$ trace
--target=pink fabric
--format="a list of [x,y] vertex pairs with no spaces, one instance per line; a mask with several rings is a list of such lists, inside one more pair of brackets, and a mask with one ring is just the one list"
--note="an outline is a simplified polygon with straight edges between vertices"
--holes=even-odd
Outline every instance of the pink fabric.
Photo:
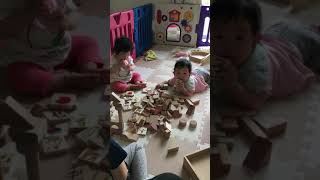
[[128,82],[120,81],[116,81],[112,83],[111,82],[111,87],[112,91],[120,93],[128,91],[128,85],[129,87],[128,83],[130,83],[135,84],[139,81],[142,81],[141,75],[139,73],[135,72],[133,72],[132,77],[132,79],[127,83]]
[[[193,93],[199,93],[204,91],[208,88],[208,84],[205,81],[202,75],[197,73],[198,72],[192,72],[191,75],[192,76],[194,77],[195,92]],[[174,78],[172,78],[169,82],[170,86],[173,86],[175,84],[176,80],[175,76]]]
[[271,66],[272,72],[272,96],[277,98],[284,97],[303,90],[311,84],[315,80],[315,76],[313,72],[308,68],[304,65],[301,53],[299,51],[295,46],[288,42],[274,38],[265,36],[261,38],[261,42],[267,50]]
[[[10,88],[18,93],[38,95],[39,96],[46,96],[50,94],[52,90],[53,73],[39,65],[25,61],[24,62],[11,63],[8,67],[7,81]],[[70,53],[68,57],[63,64],[57,66],[55,69],[65,69],[76,70],[81,65],[88,62],[92,62],[96,63],[98,67],[103,67],[103,62],[101,57],[99,54],[99,48],[95,40],[89,37],[83,36],[73,36],[72,39],[72,47]]]

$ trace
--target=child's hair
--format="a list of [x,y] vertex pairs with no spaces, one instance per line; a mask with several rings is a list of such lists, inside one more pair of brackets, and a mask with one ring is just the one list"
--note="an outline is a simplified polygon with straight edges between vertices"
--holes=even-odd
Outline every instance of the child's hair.
[[261,28],[261,21],[262,16],[261,9],[258,3],[254,0],[216,0],[213,4],[213,9],[211,12],[211,17],[213,17],[214,21],[223,21],[227,22],[233,20],[238,20],[239,18],[243,18],[248,21],[248,22],[251,27],[251,29],[254,34],[258,34],[260,32]]
[[129,51],[131,52],[133,48],[133,45],[130,39],[126,37],[120,37],[115,40],[114,48],[112,50],[113,53],[118,54],[121,52],[129,52]]
[[190,74],[192,69],[192,64],[187,59],[183,58],[182,58],[178,60],[177,60],[174,66],[174,70],[179,69],[181,69],[187,67],[189,71]]

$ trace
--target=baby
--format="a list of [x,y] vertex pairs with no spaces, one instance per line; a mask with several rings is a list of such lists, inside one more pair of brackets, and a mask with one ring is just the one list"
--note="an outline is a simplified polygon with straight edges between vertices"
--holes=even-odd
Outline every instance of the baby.
[[164,84],[168,84],[169,86],[174,87],[175,91],[185,96],[191,96],[195,93],[203,92],[204,91],[208,88],[208,84],[210,80],[210,75],[208,71],[199,68],[192,72],[192,64],[186,59],[183,58],[176,61],[174,68],[174,73],[173,71],[174,76],[173,78],[161,83],[156,86],[156,88],[161,88]]
[[214,3],[214,10],[211,15],[214,19],[213,24],[213,50],[215,53],[215,58],[213,65],[215,85],[217,88],[218,97],[230,98],[231,102],[245,108],[252,109],[256,109],[262,106],[266,100],[272,97],[281,98],[301,91],[311,84],[315,80],[315,76],[314,72],[319,72],[320,68],[320,42],[319,29],[317,28],[306,26],[296,23],[280,22],[266,29],[264,33],[260,33],[261,27],[261,10],[258,4],[253,0],[216,0]]
[[146,85],[143,81],[140,74],[137,72],[133,72],[135,65],[134,65],[132,57],[130,55],[133,46],[131,40],[125,37],[121,37],[117,39],[116,38],[115,44],[113,49],[113,53],[110,64],[111,66],[111,87],[112,91],[118,92],[120,93],[125,92],[129,90],[136,90],[141,89],[146,87]]

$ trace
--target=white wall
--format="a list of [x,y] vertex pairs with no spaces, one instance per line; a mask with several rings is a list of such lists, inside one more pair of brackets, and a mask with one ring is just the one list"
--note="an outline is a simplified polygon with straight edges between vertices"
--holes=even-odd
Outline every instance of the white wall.
[[171,2],[171,0],[110,0],[110,13],[118,12],[120,11],[129,10],[135,7],[137,7],[145,4],[159,2]]

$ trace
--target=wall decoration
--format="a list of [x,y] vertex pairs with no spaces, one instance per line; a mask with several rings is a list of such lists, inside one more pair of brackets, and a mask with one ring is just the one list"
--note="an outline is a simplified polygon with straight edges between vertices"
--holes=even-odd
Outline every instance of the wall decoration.
[[172,22],[179,22],[181,12],[178,11],[174,9],[174,10],[169,11],[169,21]]
[[187,20],[188,22],[192,21],[193,17],[193,12],[190,10],[187,11],[183,14],[183,18]]
[[163,22],[167,21],[167,17],[168,18],[166,15],[162,15],[162,21],[165,21]]
[[157,23],[160,24],[161,22],[161,14],[162,14],[161,10],[157,10]]
[[190,33],[192,30],[192,26],[188,25],[187,24],[184,28],[184,30],[188,33]]
[[189,34],[185,34],[185,36],[184,34],[182,38],[183,42],[188,43],[190,42],[192,38]]
[[181,20],[181,25],[184,27],[188,25],[188,21],[186,19],[182,19],[184,20]]
[[164,40],[164,33],[160,32],[159,32],[156,34],[157,40],[162,41]]

